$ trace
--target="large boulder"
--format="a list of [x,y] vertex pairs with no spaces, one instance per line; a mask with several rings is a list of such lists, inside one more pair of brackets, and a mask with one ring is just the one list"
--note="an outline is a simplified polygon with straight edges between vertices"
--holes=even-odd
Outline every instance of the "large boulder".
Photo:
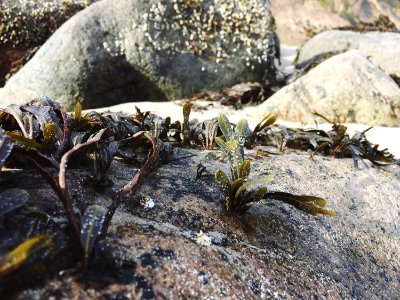
[[316,117],[312,112],[317,112],[331,119],[338,115],[342,117],[347,117],[347,121],[372,125],[400,126],[400,87],[378,67],[372,63],[359,52],[354,49],[345,53],[331,57],[304,75],[280,90],[258,107],[254,112],[260,115],[271,112],[276,114],[283,119],[295,121],[313,123]]
[[301,48],[298,55],[297,63],[303,63],[313,58],[318,55],[325,54],[331,52],[344,52],[353,49],[357,49],[366,57],[381,68],[386,74],[400,76],[400,33],[384,32],[371,32],[363,33],[350,31],[330,30],[321,33],[315,36],[304,44]]
[[[267,174],[275,174],[275,180],[269,186],[270,190],[312,195],[327,198],[329,208],[337,212],[337,217],[315,217],[304,214],[290,206],[274,202],[267,206],[255,206],[243,215],[224,214],[222,197],[211,175],[218,168],[227,169],[227,163],[218,161],[206,164],[208,174],[196,180],[197,164],[206,158],[207,152],[192,150],[188,153],[180,151],[177,159],[172,157],[171,162],[146,178],[139,194],[123,203],[114,216],[108,235],[108,259],[116,264],[114,269],[91,266],[84,277],[74,269],[68,269],[39,287],[19,292],[17,299],[46,298],[56,295],[61,298],[82,298],[101,299],[116,298],[145,299],[311,299],[315,298],[338,299],[397,299],[399,295],[398,284],[400,269],[399,195],[400,181],[394,173],[377,169],[359,170],[354,168],[352,160],[318,156],[312,161],[307,153],[284,153],[254,160],[255,152],[245,153],[252,165],[251,178]],[[17,171],[18,183],[25,182],[25,187],[31,195],[30,205],[45,211],[60,222],[60,206],[53,191],[33,171]],[[109,174],[116,190],[131,179],[132,167],[119,161],[113,161]],[[93,202],[105,205],[111,202],[110,194],[87,189]]]
[[38,46],[42,45],[56,29],[77,12],[81,10],[96,0],[38,0],[34,1],[24,0],[2,0],[0,3],[0,87],[4,86],[6,79],[10,74],[14,73],[32,57],[32,53],[36,51]]
[[48,40],[31,60],[15,75],[8,81],[4,89],[0,90],[0,101],[6,103],[21,103],[32,97],[46,95],[62,103],[64,107],[71,108],[76,101],[81,101],[85,107],[99,107],[127,101],[144,100],[161,100],[174,99],[205,90],[214,90],[240,82],[261,80],[266,74],[274,76],[275,39],[273,19],[268,8],[268,0],[247,1],[241,0],[235,5],[228,1],[213,0],[203,1],[186,1],[104,0],[93,4],[70,19]]

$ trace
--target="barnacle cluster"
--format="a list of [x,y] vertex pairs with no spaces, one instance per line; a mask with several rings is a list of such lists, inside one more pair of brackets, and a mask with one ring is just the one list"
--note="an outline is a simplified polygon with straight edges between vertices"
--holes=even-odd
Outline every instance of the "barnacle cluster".
[[23,46],[38,45],[43,44],[52,33],[63,23],[71,17],[77,12],[89,5],[96,0],[80,0],[44,1],[7,0],[6,0],[0,2],[0,45],[10,43],[14,46],[20,45]]
[[233,56],[243,59],[248,67],[253,68],[257,64],[265,63],[275,56],[272,37],[273,19],[269,12],[267,5],[264,1],[256,0],[240,0],[236,1],[222,0],[207,1],[195,0],[176,0],[170,1],[162,0],[152,5],[148,13],[143,15],[141,21],[147,40],[154,49],[172,54],[181,53],[190,53],[218,63],[223,63]]

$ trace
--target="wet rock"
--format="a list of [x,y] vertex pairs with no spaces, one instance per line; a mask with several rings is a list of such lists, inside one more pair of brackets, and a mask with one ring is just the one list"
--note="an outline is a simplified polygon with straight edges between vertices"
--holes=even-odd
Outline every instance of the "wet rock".
[[343,52],[354,49],[358,50],[372,62],[378,66],[388,75],[393,75],[400,76],[400,33],[386,32],[369,32],[363,33],[350,31],[330,30],[321,33],[315,36],[304,44],[301,48],[298,54],[297,63],[303,63],[313,58],[318,55],[331,52]]
[[[110,255],[114,261],[134,261],[125,266],[121,264],[111,271],[104,269],[99,272],[93,264],[89,270],[89,279],[83,280],[80,274],[68,274],[50,279],[42,286],[20,292],[17,298],[21,299],[59,294],[69,298],[77,295],[84,298],[103,298],[108,296],[147,299],[212,298],[251,299],[256,298],[308,298],[320,297],[334,299],[397,299],[398,293],[400,246],[399,222],[400,204],[398,196],[400,181],[395,175],[399,167],[390,168],[386,171],[375,169],[355,169],[352,159],[338,159],[316,156],[313,162],[307,153],[289,151],[281,154],[254,160],[254,151],[247,152],[246,157],[252,161],[251,178],[267,174],[275,174],[275,179],[269,186],[269,190],[314,195],[327,199],[329,208],[337,212],[337,217],[315,217],[307,215],[287,205],[275,202],[268,206],[254,206],[245,215],[231,215],[224,213],[221,195],[211,176],[196,179],[197,164],[207,155],[204,151],[190,150],[195,156],[162,166],[145,180],[140,192],[156,200],[158,204],[151,209],[138,206],[132,210],[132,198],[127,198],[114,217],[106,240],[109,245]],[[113,160],[109,176],[120,178],[116,185],[122,185],[131,178],[131,166]],[[197,214],[216,221],[210,229],[205,225],[193,226],[190,221]],[[44,188],[37,190],[33,188],[29,191],[36,200],[42,195],[57,197],[50,189]],[[206,247],[195,242],[200,229],[211,239],[211,244]],[[167,211],[171,209],[187,212],[181,215],[182,221],[172,223]],[[211,174],[218,168],[227,169],[226,162],[217,161],[208,167]],[[176,183],[177,178],[184,178],[183,186],[196,186],[198,190],[188,189],[182,190]],[[105,194],[95,200],[107,203],[111,201]]]
[[333,120],[336,115],[346,118],[347,122],[361,123],[371,125],[400,126],[400,90],[398,85],[378,67],[372,63],[359,52],[354,49],[345,53],[333,56],[287,86],[280,90],[257,108],[260,114],[273,113],[286,120],[312,123],[316,118],[313,112],[315,111]]
[[64,107],[71,108],[77,100],[81,101],[85,107],[99,107],[127,101],[176,99],[205,90],[215,90],[241,82],[261,80],[265,75],[274,76],[275,39],[273,19],[268,8],[268,0],[239,1],[235,6],[231,1],[220,0],[198,1],[165,1],[123,0],[119,1],[105,0],[93,4],[70,19],[46,42],[32,59],[16,74],[7,83],[4,89],[0,90],[1,101],[5,103],[19,103],[36,96],[46,95],[62,103]]

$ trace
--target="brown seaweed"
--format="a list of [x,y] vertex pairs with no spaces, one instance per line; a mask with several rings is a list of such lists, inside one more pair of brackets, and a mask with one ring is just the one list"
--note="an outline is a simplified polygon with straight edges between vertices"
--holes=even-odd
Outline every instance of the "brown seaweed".
[[[219,121],[220,128],[224,135],[225,141],[220,138],[216,138],[217,143],[228,159],[229,166],[231,171],[231,176],[226,175],[222,170],[217,170],[215,174],[215,180],[225,200],[225,206],[227,211],[242,213],[246,212],[252,206],[258,204],[268,205],[267,200],[271,198],[287,203],[304,212],[314,215],[320,214],[334,216],[334,212],[323,208],[326,204],[325,200],[318,197],[303,195],[295,195],[284,192],[267,193],[268,189],[264,184],[273,181],[273,175],[263,176],[253,179],[249,179],[250,171],[250,161],[244,159],[244,142],[247,122],[243,120],[239,121],[234,132],[228,119],[224,114],[220,114]],[[261,127],[265,124],[272,124],[274,120],[268,116],[261,121]]]

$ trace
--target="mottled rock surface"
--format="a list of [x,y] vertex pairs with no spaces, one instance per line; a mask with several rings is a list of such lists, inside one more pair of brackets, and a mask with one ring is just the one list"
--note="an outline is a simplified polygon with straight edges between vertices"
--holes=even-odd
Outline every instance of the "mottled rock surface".
[[345,0],[317,0],[321,3],[326,7],[343,18],[353,23],[360,21],[370,23],[377,19],[381,15],[387,16],[390,20],[392,22],[397,25],[398,28],[400,28],[400,12],[399,14],[400,0],[355,0],[351,1]]
[[[117,267],[111,271],[93,267],[84,277],[78,272],[70,270],[46,282],[44,286],[21,291],[17,297],[21,299],[57,296],[68,298],[105,298],[110,297],[152,299],[266,299],[270,298],[383,299],[395,299],[399,297],[400,256],[399,201],[400,180],[395,175],[399,167],[387,171],[372,169],[355,170],[352,160],[317,156],[313,162],[307,153],[288,152],[254,160],[254,151],[246,154],[252,165],[251,177],[275,173],[275,179],[270,185],[270,190],[316,195],[328,199],[330,209],[337,211],[337,217],[312,217],[280,203],[273,203],[269,206],[255,206],[242,216],[227,215],[222,208],[221,196],[211,174],[218,168],[227,169],[227,164],[218,160],[206,164],[208,174],[196,180],[197,165],[208,153],[192,150],[182,150],[174,155],[181,158],[164,165],[146,179],[139,195],[126,200],[114,216],[107,240],[110,250],[109,257]],[[54,208],[56,196],[41,180],[28,171],[18,173],[21,181],[30,177],[26,187],[31,195],[31,203],[45,208],[50,215],[59,215],[58,209]],[[109,175],[117,189],[132,177],[133,167],[114,160]],[[110,204],[108,194],[91,192],[93,203]],[[154,208],[137,205],[143,197],[153,200]],[[202,246],[199,237],[211,238],[211,246]]]
[[235,4],[225,0],[193,1],[165,1],[123,0],[119,1],[105,0],[93,4],[70,19],[44,44],[33,58],[16,74],[7,83],[4,89],[0,89],[0,100],[5,103],[21,103],[27,99],[42,95],[46,95],[61,103],[67,108],[71,108],[76,101],[80,100],[85,107],[99,107],[128,101],[177,99],[204,90],[214,90],[247,80],[254,81],[261,80],[265,75],[274,76],[275,39],[273,19],[268,8],[268,0],[239,1]]
[[320,33],[309,40],[300,48],[297,60],[297,63],[302,63],[316,56],[331,52],[345,52],[354,49],[358,50],[372,62],[378,66],[388,75],[392,75],[400,76],[400,33],[384,32],[371,32],[363,33],[348,31],[331,30]]
[[37,52],[37,47],[41,45],[49,38],[51,34],[73,15],[96,0],[38,0],[34,1],[26,0],[2,0],[0,3],[0,87],[4,86],[6,79],[9,75],[14,73],[20,68],[32,57],[32,53]]
[[283,43],[287,45],[299,45],[306,41],[315,34],[322,31],[344,26],[355,25],[361,22],[369,23],[373,23],[381,16],[387,17],[389,21],[393,23],[400,29],[400,12],[399,14],[400,1],[396,0],[354,0],[350,1],[346,0],[271,0],[271,10],[276,19],[278,35]]
[[277,32],[282,43],[286,45],[300,45],[309,39],[314,33],[341,26],[346,26],[350,25],[350,22],[342,18],[333,12],[317,0],[271,0],[271,10],[276,20]]
[[372,125],[400,126],[400,87],[378,67],[372,63],[358,51],[352,50],[345,53],[333,56],[290,84],[280,90],[258,107],[258,111],[265,113],[274,113],[286,120],[312,123],[315,119],[314,110],[330,119],[334,119],[335,115],[347,117],[347,121]]

